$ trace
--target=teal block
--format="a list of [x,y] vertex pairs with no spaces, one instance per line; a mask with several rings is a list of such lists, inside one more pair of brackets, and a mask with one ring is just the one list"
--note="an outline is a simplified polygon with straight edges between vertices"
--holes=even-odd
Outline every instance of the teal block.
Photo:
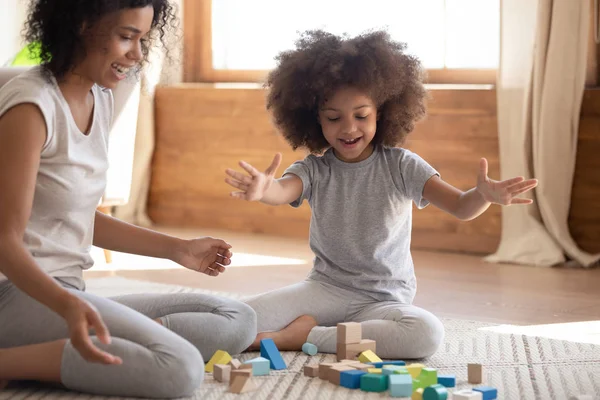
[[275,370],[279,370],[286,369],[287,367],[280,353],[272,339],[268,338],[269,339],[262,339],[260,342],[260,356],[270,360],[270,365],[271,369]]
[[456,377],[453,375],[439,375],[438,378],[438,383],[448,388],[452,388],[456,386]]
[[400,371],[406,371],[406,375],[408,372],[405,367],[392,365],[388,365],[390,366],[384,366],[382,369],[382,374],[386,375],[399,374],[404,373]]
[[439,384],[435,384],[425,388],[423,394],[423,400],[447,400],[448,396],[448,391],[443,385]]
[[361,390],[369,392],[382,392],[388,390],[388,376],[380,374],[372,374],[368,373],[361,376],[360,386]]
[[342,371],[340,374],[340,386],[351,389],[359,389],[361,386],[361,376],[366,374],[366,371],[354,370],[348,371]]
[[396,361],[392,361],[372,362],[367,364],[375,365],[373,366],[376,368],[381,368],[385,365],[388,365],[405,366],[407,362],[399,360],[394,360]]
[[411,375],[407,374],[407,375],[394,374],[389,376],[389,381],[390,395],[393,397],[411,397],[413,390],[412,379]]
[[316,355],[318,351],[317,346],[311,343],[305,342],[302,347],[302,351],[307,354],[312,356]]
[[437,370],[432,368],[423,368],[419,376],[419,379],[421,383],[423,388],[434,385],[438,383],[437,374]]
[[258,357],[244,362],[244,364],[252,364],[252,375],[257,376],[269,375],[270,371],[270,360],[262,357]]

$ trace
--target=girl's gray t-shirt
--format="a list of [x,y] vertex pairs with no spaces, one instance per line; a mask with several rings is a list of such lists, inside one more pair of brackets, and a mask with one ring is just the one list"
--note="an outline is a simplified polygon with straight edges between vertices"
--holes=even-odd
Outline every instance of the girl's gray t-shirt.
[[423,197],[424,184],[433,176],[440,174],[418,155],[406,149],[376,146],[372,154],[365,160],[355,163],[349,163],[339,160],[330,148],[322,156],[310,155],[287,168],[284,174],[294,174],[302,180],[303,188],[301,197],[290,204],[298,208],[306,198],[312,210],[310,225],[310,246],[315,255],[314,266],[308,278],[325,282],[341,287],[361,291],[380,301],[391,300],[412,304],[416,291],[416,281],[411,253],[412,202],[421,210],[429,204]]

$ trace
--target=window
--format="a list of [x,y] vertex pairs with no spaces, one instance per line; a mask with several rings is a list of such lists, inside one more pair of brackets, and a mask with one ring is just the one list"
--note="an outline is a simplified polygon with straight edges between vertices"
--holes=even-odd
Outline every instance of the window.
[[219,81],[260,81],[275,64],[274,57],[279,51],[292,48],[299,31],[320,28],[339,34],[346,33],[353,35],[372,29],[386,28],[394,39],[407,43],[409,52],[419,57],[428,70],[430,83],[494,83],[499,56],[499,0],[305,0],[301,1],[281,0],[188,0],[185,5],[186,53],[186,80],[214,82]]

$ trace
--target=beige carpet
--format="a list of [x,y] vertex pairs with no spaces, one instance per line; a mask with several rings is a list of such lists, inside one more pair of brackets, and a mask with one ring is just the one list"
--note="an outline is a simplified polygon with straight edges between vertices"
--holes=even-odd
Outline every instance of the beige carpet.
[[[498,399],[515,400],[566,400],[577,394],[591,394],[595,400],[600,398],[600,346],[521,334],[499,333],[492,331],[494,324],[448,319],[444,319],[446,338],[444,345],[432,358],[421,361],[431,367],[437,368],[440,374],[456,374],[459,389],[471,387],[466,381],[466,363],[478,362],[486,365],[485,382],[499,389]],[[270,376],[252,378],[258,383],[258,390],[244,395],[228,394],[226,384],[215,382],[209,374],[204,383],[196,392],[192,399],[216,400],[221,399],[319,399],[372,399],[389,397],[389,393],[373,394],[342,388],[316,378],[303,377],[302,370],[304,365],[333,360],[335,356],[320,354],[311,358],[302,353],[287,352],[283,355],[289,369],[281,371],[272,371]],[[171,293],[195,291],[196,289],[128,280],[121,278],[106,278],[88,281],[88,291],[106,296],[128,293],[158,292]],[[26,386],[0,392],[0,399],[20,400],[89,399],[100,400],[105,398],[73,393],[36,386]],[[256,357],[258,353],[248,353],[238,357],[243,360]],[[223,293],[213,293],[233,297],[239,296]]]

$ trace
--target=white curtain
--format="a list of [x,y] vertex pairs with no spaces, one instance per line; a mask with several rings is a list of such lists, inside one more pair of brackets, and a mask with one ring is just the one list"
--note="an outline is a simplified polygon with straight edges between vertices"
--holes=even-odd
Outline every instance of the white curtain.
[[501,243],[496,253],[486,258],[489,261],[551,266],[570,260],[582,266],[591,266],[600,259],[600,255],[587,254],[578,247],[571,237],[568,226],[568,218],[575,162],[580,110],[585,82],[588,38],[591,5],[590,0],[501,0],[501,34],[499,75],[497,85],[498,125],[502,179],[520,175],[539,179],[539,185],[533,194],[535,202],[530,206],[503,207]]

